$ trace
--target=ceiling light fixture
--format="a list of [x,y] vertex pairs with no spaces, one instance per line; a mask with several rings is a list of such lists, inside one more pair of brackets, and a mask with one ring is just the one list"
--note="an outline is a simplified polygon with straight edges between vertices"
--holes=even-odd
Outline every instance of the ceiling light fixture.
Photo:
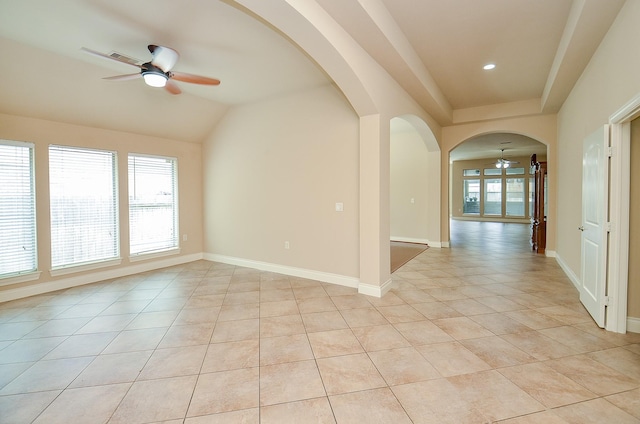
[[505,162],[498,161],[497,163],[496,161],[495,167],[499,169],[502,168],[509,168],[510,164]]
[[495,68],[497,66],[493,63],[490,63],[483,66],[484,71],[485,70],[491,70]]
[[148,71],[142,73],[145,83],[150,86],[155,87],[165,87],[168,77],[163,73],[156,72],[152,71]]

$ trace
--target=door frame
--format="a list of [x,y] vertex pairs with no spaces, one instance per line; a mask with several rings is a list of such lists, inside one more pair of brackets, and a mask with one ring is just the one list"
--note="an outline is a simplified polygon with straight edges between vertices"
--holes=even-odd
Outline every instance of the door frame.
[[608,292],[609,304],[606,314],[606,330],[625,333],[627,328],[627,308],[629,256],[629,220],[630,192],[630,161],[631,121],[640,116],[640,93],[609,117],[611,132],[610,136],[612,152],[610,167],[610,221],[612,225],[610,236],[608,265]]

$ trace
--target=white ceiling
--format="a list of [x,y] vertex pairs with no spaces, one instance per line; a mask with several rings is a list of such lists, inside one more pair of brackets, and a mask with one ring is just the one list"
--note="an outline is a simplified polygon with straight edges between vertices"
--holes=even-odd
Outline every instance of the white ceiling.
[[[187,1],[151,0],[0,0],[0,52],[3,58],[0,85],[0,112],[199,142],[208,134],[229,107],[330,83],[323,71],[291,42],[231,0],[191,0]],[[315,0],[442,125],[452,124],[452,111],[495,104],[534,100],[540,102],[540,113],[556,113],[621,8],[623,0]],[[218,78],[223,82],[216,87],[179,83],[184,93],[178,96],[145,86],[142,79],[120,82],[104,81],[103,77],[136,72],[136,68],[81,52],[81,46],[106,53],[116,52],[148,61],[147,44],[165,45],[178,50],[181,56],[174,70]],[[491,61],[498,65],[494,71],[482,71],[481,66]]]

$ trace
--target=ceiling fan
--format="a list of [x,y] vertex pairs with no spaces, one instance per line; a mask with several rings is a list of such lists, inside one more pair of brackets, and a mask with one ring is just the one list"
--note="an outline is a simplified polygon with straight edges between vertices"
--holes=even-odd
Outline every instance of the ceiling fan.
[[82,47],[82,50],[90,54],[120,62],[140,68],[140,72],[103,78],[109,80],[115,80],[120,81],[134,79],[142,77],[147,85],[154,87],[164,87],[170,94],[181,94],[181,90],[174,80],[189,83],[205,85],[219,85],[220,81],[217,79],[181,72],[170,71],[176,63],[179,57],[179,53],[175,50],[168,47],[155,45],[147,45],[152,57],[151,61],[144,63],[142,61],[114,52],[110,54],[106,54]]
[[496,160],[496,162],[490,164],[494,164],[496,168],[508,168],[513,164],[517,164],[520,162],[516,161],[511,161],[506,159],[505,160],[503,155],[505,149],[501,149],[501,156],[500,158]]

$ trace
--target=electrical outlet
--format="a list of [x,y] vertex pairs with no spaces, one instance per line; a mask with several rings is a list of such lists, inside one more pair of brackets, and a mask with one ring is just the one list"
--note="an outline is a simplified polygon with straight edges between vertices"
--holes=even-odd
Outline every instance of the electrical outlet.
[[186,242],[188,239],[188,238],[187,234],[183,234],[182,239],[182,240]]
[[335,211],[342,212],[344,210],[344,206],[343,203],[339,202],[335,204]]
[[284,244],[284,248],[286,249],[290,249],[290,245],[289,241],[285,241]]

